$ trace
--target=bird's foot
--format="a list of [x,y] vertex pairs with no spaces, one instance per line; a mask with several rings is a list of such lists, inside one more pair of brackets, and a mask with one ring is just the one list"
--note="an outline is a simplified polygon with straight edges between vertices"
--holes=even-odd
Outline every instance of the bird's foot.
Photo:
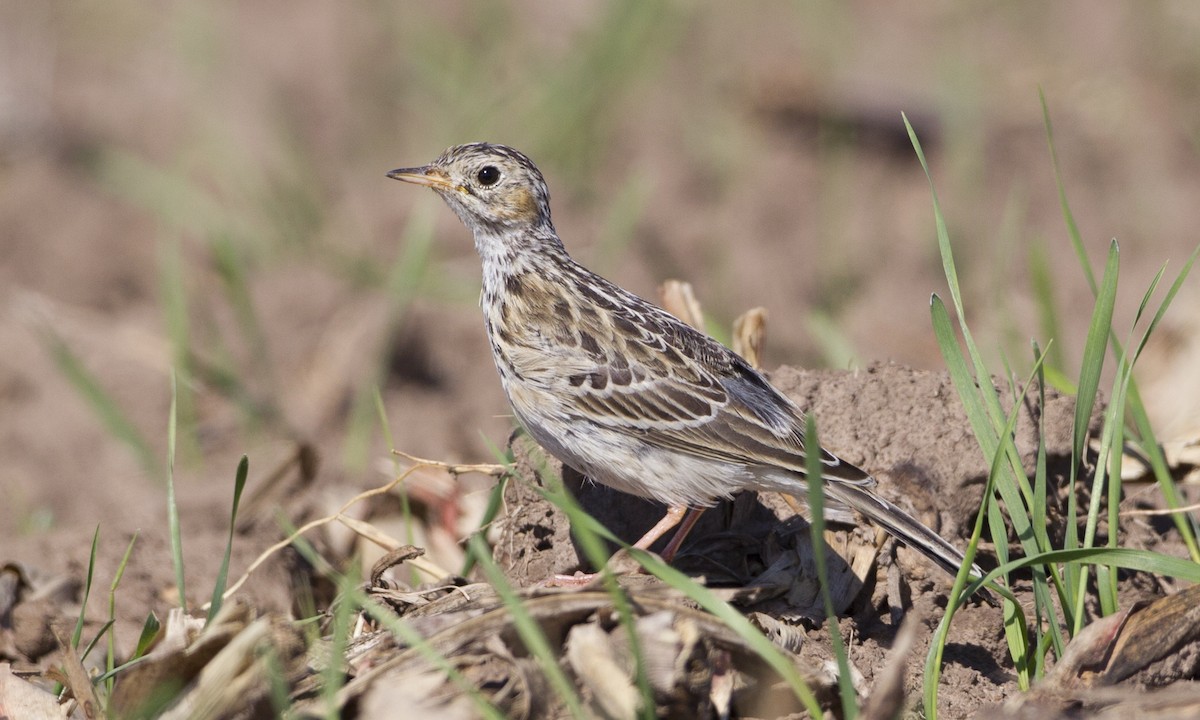
[[559,574],[555,574],[538,583],[535,587],[544,588],[564,587],[579,588],[585,587],[597,582],[603,573],[588,573],[578,572],[573,575]]
[[[589,573],[577,572],[573,575],[557,574],[551,576],[537,584],[537,587],[573,587],[577,588],[589,586],[598,583],[604,573],[600,572]],[[618,577],[640,574],[644,569],[625,549],[621,549],[610,558],[606,566],[607,571]]]

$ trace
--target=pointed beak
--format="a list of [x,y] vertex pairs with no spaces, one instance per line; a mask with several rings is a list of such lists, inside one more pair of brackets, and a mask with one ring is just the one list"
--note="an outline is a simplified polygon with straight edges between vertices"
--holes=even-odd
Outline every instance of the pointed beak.
[[445,172],[434,166],[426,165],[426,166],[396,169],[387,173],[387,177],[406,182],[430,187],[436,189],[453,189],[453,186]]

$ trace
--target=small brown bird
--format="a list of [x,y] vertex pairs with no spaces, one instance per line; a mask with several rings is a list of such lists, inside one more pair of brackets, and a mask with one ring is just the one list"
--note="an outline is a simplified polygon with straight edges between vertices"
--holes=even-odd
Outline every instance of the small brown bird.
[[[805,499],[806,456],[810,450],[820,453],[829,518],[853,520],[852,510],[865,516],[949,572],[956,573],[965,558],[959,550],[899,508],[873,493],[874,478],[821,448],[805,447],[803,412],[738,355],[663,310],[587,270],[568,255],[552,224],[547,185],[537,167],[522,153],[502,145],[476,143],[450,147],[429,165],[393,170],[387,176],[434,189],[471,231],[483,268],[482,309],[496,367],[515,414],[536,441],[559,460],[596,481],[631,494],[660,501],[671,509],[635,546],[645,549],[680,522],[688,508],[703,508],[744,489],[774,491]],[[691,526],[685,522],[668,548],[668,561]]]

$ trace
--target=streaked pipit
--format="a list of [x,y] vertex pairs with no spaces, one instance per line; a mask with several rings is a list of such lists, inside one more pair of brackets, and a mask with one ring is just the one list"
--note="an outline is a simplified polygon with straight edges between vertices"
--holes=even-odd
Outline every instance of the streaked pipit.
[[[805,499],[806,453],[803,412],[738,355],[663,310],[587,270],[568,255],[552,224],[548,189],[540,170],[523,154],[506,146],[477,143],[450,147],[429,165],[392,170],[388,177],[433,188],[470,229],[483,267],[482,309],[496,367],[515,414],[536,441],[562,462],[596,481],[634,495],[659,500],[671,509],[635,546],[645,549],[681,521],[687,508],[703,508],[744,489],[776,491]],[[957,572],[965,558],[954,546],[872,490],[876,481],[867,473],[820,448],[829,517],[852,520],[856,510],[951,573]],[[665,553],[668,561],[691,526],[683,524]]]

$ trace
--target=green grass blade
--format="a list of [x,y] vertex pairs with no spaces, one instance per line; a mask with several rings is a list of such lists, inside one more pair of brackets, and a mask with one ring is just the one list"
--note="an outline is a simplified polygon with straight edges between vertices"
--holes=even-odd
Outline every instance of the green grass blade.
[[1162,450],[1156,439],[1147,414],[1142,403],[1135,383],[1131,383],[1129,402],[1130,412],[1140,439],[1139,447],[1148,459],[1160,491],[1163,495],[1168,508],[1176,511],[1170,514],[1187,547],[1191,559],[1200,564],[1200,542],[1196,539],[1200,532],[1200,526],[1193,514],[1177,511],[1186,504],[1179,495],[1177,486]]
[[[1200,246],[1197,246],[1186,262],[1160,304],[1137,345],[1130,364],[1134,364],[1140,356],[1146,345],[1151,335],[1158,326],[1166,312],[1189,273],[1200,252]],[[1165,265],[1159,272],[1144,297],[1141,307],[1139,307],[1138,316],[1140,318],[1145,307],[1159,280],[1165,271]]]
[[155,613],[152,610],[147,616],[137,641],[133,655],[133,659],[138,659],[143,657],[148,650],[161,628],[161,623]]
[[[85,621],[87,605],[93,580],[100,527],[97,524],[92,541],[86,577],[80,609],[72,635],[70,651],[75,651],[79,646]],[[60,682],[53,685],[53,693],[57,695],[62,692],[63,686]]]
[[375,621],[407,646],[414,648],[432,665],[440,670],[461,690],[470,698],[476,709],[485,720],[505,720],[504,714],[482,694],[472,681],[467,678],[450,662],[448,658],[433,647],[415,630],[407,623],[390,610],[364,594],[358,588],[347,588],[355,602]]
[[[1040,547],[1050,547],[1047,525],[1047,463],[1045,440],[1045,413],[1038,413],[1038,443],[1032,503],[1030,508],[1034,534]],[[1040,352],[1038,344],[1033,342],[1033,351],[1035,362],[1036,385],[1038,389],[1038,408],[1045,408],[1045,389],[1043,367],[1038,365],[1036,361],[1038,357],[1047,357]],[[1053,342],[1046,347],[1048,353]]]
[[905,115],[903,120],[919,161],[925,172],[930,188],[934,210],[934,218],[939,250],[944,272],[955,309],[960,319],[965,317],[961,296],[961,291],[948,233],[936,191],[923,150],[913,128]]
[[[971,362],[991,427],[990,436],[1003,424],[1004,416],[991,381],[991,374],[984,364],[968,325],[948,231],[932,176],[918,138],[908,119],[904,117],[905,126],[929,184],[934,214],[938,246],[952,302],[959,321],[959,328]],[[1014,452],[1017,475],[1021,475],[1019,459]],[[986,456],[990,459],[991,453],[987,451]]]
[[[1108,467],[1108,483],[1098,476],[1093,492],[1098,494],[1103,487],[1107,486],[1108,514],[1108,547],[1117,547],[1117,533],[1114,529],[1119,527],[1119,506],[1122,495],[1120,468],[1125,444],[1124,421],[1127,400],[1133,380],[1133,367],[1177,291],[1182,279],[1190,269],[1193,255],[1169,290],[1136,344],[1132,358],[1122,355],[1119,361],[1105,435],[1102,441],[1101,455],[1097,462],[1098,470]],[[1100,565],[1097,569],[1101,611],[1105,616],[1116,612],[1118,605],[1117,577],[1115,568]],[[1165,272],[1165,265],[1156,275],[1143,295],[1134,320],[1135,326],[1143,315]],[[1089,512],[1088,531],[1092,533],[1098,520]],[[1093,497],[1093,507],[1098,502]],[[1114,344],[1120,353],[1120,345]]]
[[[953,616],[966,597],[963,593],[971,577],[970,571],[982,533],[985,515],[993,525],[992,515],[999,512],[993,499],[996,484],[1006,460],[1004,448],[998,447],[991,460],[988,478],[976,518],[971,539],[964,554],[964,562],[954,580],[946,611],[933,636],[925,665],[924,705],[927,716],[932,719],[937,715],[937,691],[945,646]],[[1006,637],[1018,674],[1018,682],[1022,689],[1028,689],[1030,677],[1028,653],[1028,637],[1025,619],[1019,603],[1015,602],[1007,588],[995,587],[1004,598],[1004,624]],[[1039,355],[1035,360],[1034,367],[1018,396],[1013,399],[1013,405],[1002,433],[1003,437],[1011,437],[1021,413],[1025,396],[1043,366],[1045,355]],[[944,306],[938,302],[934,312],[935,333],[941,339],[953,338]],[[996,545],[1003,564],[1006,555],[1000,548],[1006,544],[998,541]],[[953,353],[962,366],[961,357]],[[965,372],[965,367],[959,367],[959,372]],[[1002,519],[998,524],[1003,528]]]
[[[1119,474],[1109,480],[1110,461],[1115,453],[1119,461],[1121,447],[1117,442],[1122,424],[1125,383],[1122,376],[1126,374],[1126,363],[1122,357],[1118,362],[1117,375],[1115,379],[1109,405],[1106,409],[1091,488],[1091,495],[1087,514],[1084,521],[1085,529],[1081,547],[1090,548],[1095,547],[1095,536],[1099,523],[1101,505],[1106,485],[1115,484],[1119,487]],[[1070,628],[1073,636],[1082,628],[1090,567],[1076,563],[1068,566],[1068,570],[1077,572],[1077,583],[1074,588],[1075,623]],[[1108,598],[1102,581],[1098,587],[1102,616],[1115,611],[1115,598]]]
[[[109,624],[115,623],[116,592],[124,573],[138,537],[138,532],[134,532],[118,566],[109,590],[108,606]],[[108,637],[106,660],[105,666],[107,670],[111,670],[115,667],[116,644],[115,632],[111,632]],[[107,689],[111,694],[112,686],[110,681]]]
[[[488,500],[479,528],[472,534],[480,536],[483,541],[487,543],[487,530],[499,515],[504,505],[504,494],[511,477],[505,474],[493,487],[489,495]],[[460,573],[464,577],[468,576],[476,565],[474,556],[468,553]]]
[[[1037,652],[1033,677],[1039,679],[1043,678],[1046,641],[1047,637],[1057,657],[1063,657],[1065,643],[1058,629],[1057,613],[1051,598],[1051,580],[1044,566],[1033,566],[1032,577],[1034,600],[1034,628],[1037,641]],[[1051,548],[1046,522],[1047,518],[1048,476],[1045,424],[1045,413],[1041,411],[1038,415],[1038,442],[1033,499],[1031,507],[1031,516],[1038,547]],[[1038,392],[1038,407],[1046,408],[1044,365],[1037,365],[1037,358],[1044,356],[1036,342],[1032,346],[1037,376],[1036,385]],[[1052,340],[1048,342],[1047,352],[1051,352]]]
[[250,281],[247,275],[246,266],[238,240],[229,231],[221,231],[213,234],[208,241],[215,269],[219,278],[227,300],[234,313],[238,327],[248,347],[252,349],[250,356],[256,373],[269,381],[273,367],[268,350],[268,338],[254,304]]
[[[938,246],[952,299],[959,321],[959,327],[973,370],[973,380],[964,381],[972,376],[960,374],[956,386],[964,402],[973,431],[978,439],[986,461],[990,462],[997,445],[1004,448],[1012,472],[1000,476],[997,486],[1019,539],[1026,547],[1035,541],[1030,530],[1031,525],[1021,498],[1030,496],[1032,491],[1024,472],[1019,455],[1010,437],[998,437],[999,428],[1004,426],[1004,415],[989,372],[975,343],[965,318],[960,288],[948,233],[932,177],[918,138],[908,119],[903,117],[912,144],[928,181],[934,213]],[[958,356],[960,365],[962,360],[956,344],[940,340],[944,357]],[[979,402],[969,400],[968,396],[977,394]],[[951,346],[955,349],[952,353],[946,352]]]
[[115,620],[110,618],[99,628],[97,632],[80,653],[79,656],[81,659],[85,659],[89,656],[91,652],[99,642],[112,627],[115,623]]
[[[1134,325],[1136,326],[1141,320],[1153,294],[1161,281],[1166,269],[1165,264],[1159,268],[1140,301],[1139,306],[1135,314]],[[1152,327],[1148,327],[1146,331],[1146,336],[1152,331]]]
[[76,624],[71,636],[72,647],[78,647],[80,642],[85,621],[86,609],[93,580],[100,527],[97,525],[91,545],[88,565],[80,611]]
[[1098,292],[1096,279],[1083,244],[1080,232],[1076,223],[1067,198],[1054,139],[1053,127],[1044,93],[1039,87],[1039,98],[1043,113],[1043,117],[1046,133],[1062,215],[1067,226],[1068,234],[1071,242],[1092,292],[1094,297]]
[[478,536],[473,536],[469,544],[469,550],[477,555],[477,562],[488,581],[494,588],[512,617],[515,630],[528,651],[537,661],[555,693],[564,704],[572,717],[584,720],[589,716],[575,688],[559,664],[542,629],[524,607],[520,599],[491,557],[490,550]]
[[[380,388],[377,384],[373,389],[373,395],[376,411],[380,425],[380,430],[392,458],[393,471],[398,477],[402,471],[395,452],[394,437],[390,428],[390,423]],[[401,505],[401,514],[404,524],[404,542],[410,545],[415,545],[416,541],[414,529],[416,525],[414,521],[411,504],[407,487],[403,483],[398,494]],[[421,580],[419,571],[414,568],[409,568],[409,581],[414,586],[419,585]],[[465,578],[469,571],[465,571],[461,573]]]
[[[825,554],[826,546],[824,539],[824,495],[822,459],[820,452],[809,452],[806,456],[806,473],[808,492],[808,502],[811,514],[810,531],[816,569],[826,616],[826,623],[838,669],[838,686],[841,703],[842,717],[848,720],[855,720],[858,714],[858,704],[845,645],[842,637],[829,585],[829,577]],[[820,448],[815,417],[810,413],[806,417],[805,444],[811,448]]]
[[[1168,468],[1161,448],[1156,439],[1137,388],[1136,380],[1131,380],[1129,385],[1128,408],[1139,438],[1139,446],[1149,460],[1155,477],[1169,509],[1179,510],[1184,504],[1178,494],[1175,482]],[[1199,244],[1185,262],[1179,273],[1169,289],[1150,323],[1135,353],[1134,362],[1139,356],[1151,333],[1158,325],[1200,255]],[[1196,540],[1200,531],[1200,524],[1191,513],[1174,512],[1172,518],[1193,560],[1200,563],[1200,543]]]
[[211,622],[218,613],[222,605],[228,577],[228,571],[236,528],[236,520],[241,497],[245,486],[248,474],[248,457],[243,455],[240,460],[236,471],[233,497],[230,516],[229,532],[223,557],[214,586],[209,609],[206,619],[206,624]]
[[176,451],[177,407],[177,388],[175,372],[171,374],[171,398],[168,421],[167,478],[167,508],[169,539],[172,559],[180,607],[186,611],[187,603],[181,533],[174,481],[174,471]]
[[[1039,320],[1039,329],[1042,337],[1051,339],[1062,337],[1062,328],[1053,294],[1053,290],[1056,280],[1055,275],[1045,251],[1040,244],[1035,244],[1030,247],[1028,265],[1030,269],[1031,283]],[[1060,373],[1067,367],[1061,343],[1048,344],[1047,350],[1049,354],[1047,365]],[[1069,394],[1075,394],[1073,386]]]
[[933,294],[930,301],[931,315],[934,333],[940,349],[952,383],[958,390],[969,424],[982,445],[986,438],[990,445],[993,455],[997,444],[992,437],[994,433],[988,420],[987,413],[979,394],[975,390],[975,380],[968,369],[959,349],[958,343],[945,304],[937,294]]
[[[609,555],[602,538],[615,539],[607,529],[588,515],[565,488],[559,476],[553,472],[543,463],[538,471],[543,481],[544,496],[566,514],[573,534],[589,563],[594,567],[600,568],[601,579],[606,591],[610,595],[623,627],[627,630],[626,635],[634,662],[634,679],[638,687],[641,698],[641,716],[647,720],[654,720],[656,706],[642,647],[642,639],[636,631],[636,621],[630,599],[620,586],[616,577],[607,566]],[[482,533],[476,533],[479,544],[486,546],[486,540]]]
[[197,416],[192,392],[193,378],[190,321],[186,284],[184,274],[181,243],[177,238],[164,244],[161,274],[162,299],[165,325],[172,350],[174,387],[172,400],[177,426],[183,431],[177,436],[179,456],[188,460],[196,460],[200,458],[199,442],[196,438]]
[[1129,548],[1116,548],[1098,547],[1055,550],[1019,558],[990,571],[981,579],[972,580],[969,589],[977,588],[1003,575],[1039,564],[1079,563],[1108,564],[1121,568],[1172,577],[1192,583],[1200,582],[1200,564],[1185,558],[1174,557],[1151,551]]
[[1108,341],[1115,301],[1119,270],[1119,248],[1114,240],[1110,246],[1102,283],[1089,327],[1080,370],[1073,433],[1073,456],[1077,464],[1082,461],[1092,409],[1095,404]]
[[130,449],[147,475],[151,477],[161,477],[161,470],[155,458],[150,444],[123,412],[117,402],[104,390],[96,377],[90,372],[62,339],[51,333],[46,333],[46,342],[58,368],[91,408],[107,431]]
[[[1112,548],[1118,547],[1118,539],[1120,523],[1120,504],[1123,494],[1121,472],[1122,454],[1121,450],[1124,446],[1124,424],[1118,421],[1115,425],[1112,441],[1112,448],[1109,452],[1109,481],[1107,485],[1107,519],[1109,531],[1106,546]],[[1096,568],[1098,573],[1097,582],[1102,615],[1107,616],[1117,612],[1119,605],[1118,573],[1110,566],[1101,565]],[[1124,409],[1127,392],[1123,392],[1120,405]]]
[[[956,388],[962,398],[970,421],[986,457],[994,459],[996,447],[1003,447],[1012,471],[996,477],[996,488],[1003,499],[1011,522],[1026,552],[1034,552],[1046,547],[1046,537],[1030,532],[1032,524],[1022,505],[1022,494],[1032,506],[1036,500],[1034,489],[1028,484],[1010,433],[1006,432],[997,436],[992,419],[999,408],[996,395],[978,352],[974,349],[966,323],[959,320],[963,336],[974,362],[979,383],[975,383],[962,358],[944,306],[936,295],[931,306],[936,336]],[[1006,537],[1006,527],[999,506],[988,507],[988,522],[993,537]],[[1023,634],[1024,629],[1015,627],[1011,613],[1006,618],[1006,626],[1011,648],[1018,653],[1017,658],[1023,655],[1024,640],[1015,634]],[[1007,557],[1007,546],[999,541],[996,546],[998,557],[1003,564]],[[1052,607],[1045,589],[1035,587],[1035,593],[1042,595],[1042,606]],[[939,232],[939,244],[946,259],[949,247],[947,238]],[[1050,567],[1050,577],[1063,593],[1055,568]],[[950,278],[951,287],[958,285],[956,279]],[[952,260],[944,260],[949,268],[953,267]],[[940,215],[935,198],[935,216]]]
[[[1086,456],[1086,446],[1092,411],[1095,405],[1110,332],[1119,272],[1119,249],[1115,240],[1110,245],[1105,271],[1090,323],[1080,369],[1073,424],[1072,463],[1069,478],[1070,487],[1074,488],[1076,478]],[[1065,570],[1066,587],[1074,608],[1069,626],[1073,634],[1081,628],[1084,619],[1081,614],[1086,589],[1087,568],[1078,564],[1068,564]],[[1064,549],[1080,547],[1077,531],[1079,520],[1075,492],[1068,493],[1067,524],[1064,540]],[[1099,497],[1093,495],[1083,547],[1090,546]],[[1106,473],[1103,465],[1096,468],[1096,482],[1100,482]],[[1097,486],[1092,489],[1098,492],[1101,487]]]
[[[1016,483],[1004,480],[1018,474],[1025,479],[1011,435],[999,435],[992,425],[982,396],[985,386],[990,389],[990,377],[977,384],[966,365],[958,346],[945,305],[936,294],[931,297],[931,315],[935,336],[940,348],[952,382],[962,401],[970,425],[989,463],[998,450],[1002,448],[1010,466],[1016,460],[1016,469],[997,476],[996,489],[1005,504],[1009,521],[1026,552],[1035,552],[1039,550],[1031,521],[1022,500],[1021,489]],[[1003,538],[1008,534],[993,521],[989,521],[994,538]],[[998,554],[1003,557],[1006,549],[1003,542],[998,540],[996,544]],[[1032,495],[1031,486],[1027,492]]]
[[[1136,428],[1141,438],[1143,451],[1150,460],[1152,468],[1169,507],[1177,509],[1182,505],[1160,449],[1153,440],[1154,435],[1135,381],[1131,384],[1129,394],[1129,408]],[[1044,94],[1039,88],[1039,95],[1062,213],[1068,230],[1069,237],[1094,296],[1099,293],[1093,270],[1087,258],[1079,231],[1067,200],[1053,135],[1053,128]],[[1200,543],[1196,540],[1200,533],[1200,523],[1182,513],[1173,513],[1173,517],[1193,560],[1200,563]],[[1189,271],[1200,250],[1200,246],[1192,254],[1164,303],[1169,303],[1177,288]]]
[[[685,595],[723,622],[732,631],[738,634],[755,653],[784,679],[812,717],[821,717],[821,709],[814,694],[796,668],[793,662],[743,615],[708,589],[691,578],[666,564],[656,555],[627,546],[628,552],[647,572],[659,578],[667,585]],[[561,480],[556,491],[554,474],[542,474],[551,489],[543,492],[544,496],[567,513],[573,533],[579,538],[585,554],[594,566],[604,568],[608,556],[602,544],[592,547],[587,535],[594,535],[614,543],[621,542],[615,535],[583,510],[561,487]]]
[[737,634],[777,673],[782,677],[805,707],[811,717],[824,717],[815,696],[790,659],[786,656],[742,614],[732,606],[719,598],[710,590],[665,563],[655,555],[638,549],[631,549],[630,553],[646,570],[662,580],[671,587],[680,590]]

